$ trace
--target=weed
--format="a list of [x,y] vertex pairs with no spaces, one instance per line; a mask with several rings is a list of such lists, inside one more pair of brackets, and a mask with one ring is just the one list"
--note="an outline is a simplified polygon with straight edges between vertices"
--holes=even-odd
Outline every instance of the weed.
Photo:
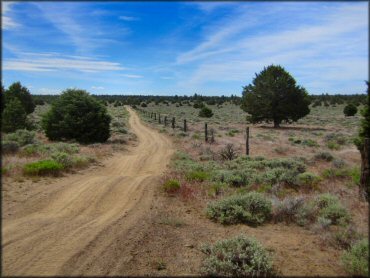
[[168,193],[172,193],[175,192],[180,189],[180,182],[178,180],[172,179],[168,179],[162,186],[163,190]]
[[352,275],[357,276],[363,276],[368,277],[369,273],[369,246],[368,239],[363,239],[357,243],[352,246],[349,250],[345,252],[342,258],[342,261],[347,272]]
[[320,178],[316,175],[312,173],[308,172],[303,172],[305,173],[298,174],[297,179],[297,184],[301,186],[310,187],[308,188],[313,188],[320,182]]
[[29,175],[37,175],[35,176],[42,175],[58,175],[64,168],[62,164],[53,160],[41,160],[39,161],[26,164],[25,163],[23,170],[24,170],[24,174]]
[[198,181],[202,182],[208,179],[209,179],[210,176],[208,172],[197,170],[199,171],[192,171],[186,174],[186,176],[187,180],[192,181]]
[[315,154],[314,158],[315,160],[319,160],[328,161],[329,162],[333,160],[334,158],[332,154],[328,152],[320,152],[316,154]]

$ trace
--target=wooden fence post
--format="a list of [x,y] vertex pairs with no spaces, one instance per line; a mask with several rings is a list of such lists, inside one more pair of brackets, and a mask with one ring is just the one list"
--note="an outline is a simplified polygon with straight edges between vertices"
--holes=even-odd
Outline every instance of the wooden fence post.
[[164,121],[164,125],[167,126],[167,116],[165,116]]
[[187,122],[185,118],[184,121],[184,132],[187,132]]
[[159,114],[158,122],[159,120],[159,124],[161,124],[161,117],[159,113],[158,116]]
[[249,127],[246,127],[246,142],[245,140],[246,148],[246,155],[249,155]]
[[208,130],[207,123],[205,123],[205,142],[208,142]]
[[174,130],[175,126],[175,117],[173,117],[172,120],[172,127]]
[[210,130],[210,143],[214,143],[215,142],[214,135],[215,131],[212,127]]
[[154,113],[154,120],[156,120],[156,113]]

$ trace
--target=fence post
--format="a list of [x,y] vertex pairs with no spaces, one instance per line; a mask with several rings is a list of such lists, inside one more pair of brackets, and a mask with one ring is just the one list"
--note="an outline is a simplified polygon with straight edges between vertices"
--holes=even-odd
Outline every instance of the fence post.
[[215,132],[213,128],[211,128],[210,131],[210,143],[214,143],[215,142],[214,135]]
[[208,130],[207,123],[205,123],[205,142],[208,142]]
[[175,117],[173,117],[172,120],[172,127],[174,130],[175,126]]
[[187,122],[185,118],[184,121],[184,132],[187,132]]
[[156,120],[156,113],[154,113],[154,120]]
[[164,121],[164,125],[167,126],[167,116],[165,116]]
[[246,147],[246,155],[249,155],[249,127],[246,127],[246,143],[245,141]]
[[159,118],[158,117],[159,123],[160,125],[161,123],[161,118],[160,114],[158,114]]

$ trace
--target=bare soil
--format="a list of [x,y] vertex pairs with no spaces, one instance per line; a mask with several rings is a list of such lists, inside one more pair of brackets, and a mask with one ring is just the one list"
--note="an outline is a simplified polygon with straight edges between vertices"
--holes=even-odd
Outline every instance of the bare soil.
[[[138,137],[138,145],[126,154],[118,153],[105,161],[103,167],[97,167],[72,176],[61,178],[54,182],[41,183],[34,187],[27,187],[27,196],[20,203],[14,198],[11,203],[4,199],[3,208],[3,238],[2,245],[3,264],[2,275],[25,275],[29,276],[50,275],[123,275],[126,263],[132,259],[131,252],[137,244],[143,233],[147,229],[145,220],[154,202],[154,189],[173,152],[172,143],[168,138],[143,125],[135,112],[130,109],[130,123],[132,130]],[[12,190],[11,186],[7,186],[7,190]]]
[[[281,275],[294,276],[342,276],[346,275],[340,263],[342,251],[323,244],[318,235],[308,230],[295,225],[267,224],[255,228],[244,225],[235,225],[225,226],[213,222],[206,218],[204,212],[205,204],[196,199],[185,200],[178,197],[171,197],[160,189],[161,179],[174,149],[174,145],[168,137],[142,124],[135,112],[129,108],[131,130],[139,137],[137,146],[129,148],[128,154],[118,153],[103,162],[103,166],[85,170],[72,176],[61,178],[53,182],[49,179],[43,180],[33,187],[27,185],[27,195],[17,199],[13,193],[13,200],[3,200],[3,275],[102,275],[106,276],[111,275],[199,275],[202,261],[205,255],[201,252],[201,246],[205,243],[211,243],[240,234],[256,237],[273,254],[275,267]],[[367,204],[357,203],[358,214],[367,216]],[[368,222],[361,216],[357,222]],[[7,186],[8,191],[17,190]],[[333,188],[338,188],[338,184],[333,184]]]

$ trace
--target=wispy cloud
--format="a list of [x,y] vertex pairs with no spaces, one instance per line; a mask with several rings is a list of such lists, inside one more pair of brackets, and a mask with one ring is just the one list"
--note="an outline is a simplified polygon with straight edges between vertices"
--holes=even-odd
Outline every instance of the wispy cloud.
[[121,20],[130,22],[131,21],[138,21],[139,19],[138,17],[128,16],[119,16],[120,21]]
[[9,58],[4,61],[3,70],[26,71],[34,71],[38,72],[57,71],[69,71],[92,72],[117,71],[125,70],[126,68],[122,67],[119,63],[115,62],[105,61],[99,60],[92,58],[87,57],[75,56],[61,55],[53,53],[21,53],[19,58]]
[[104,90],[105,88],[101,86],[91,86],[91,89],[98,90]]
[[139,78],[143,78],[143,76],[142,75],[130,74],[122,74],[120,75],[128,78],[135,78],[133,79]]
[[[210,82],[217,82],[238,81],[245,82],[253,77],[255,72],[261,71],[264,66],[271,64],[281,64],[293,72],[295,76],[301,77],[299,81],[303,81],[304,85],[314,90],[320,91],[311,81],[321,80],[321,83],[330,84],[329,80],[336,80],[335,76],[340,76],[349,82],[355,77],[355,73],[366,78],[367,74],[367,47],[363,42],[368,40],[364,36],[368,27],[367,19],[367,11],[363,5],[342,5],[338,7],[334,6],[324,12],[326,17],[322,18],[322,14],[307,10],[308,15],[311,16],[310,24],[291,24],[283,28],[278,28],[272,32],[249,32],[251,26],[256,27],[262,30],[266,23],[266,17],[254,13],[254,20],[248,23],[247,11],[242,11],[239,15],[225,21],[211,32],[205,33],[203,40],[192,49],[179,54],[176,60],[178,65],[190,64],[195,65],[195,70],[187,79],[186,84],[183,79],[178,82],[179,85],[187,84],[188,88],[195,88]],[[296,5],[292,5],[291,9],[296,9]],[[309,70],[310,76],[306,75]],[[306,3],[295,3],[298,5]],[[285,10],[289,14],[289,9]]]
[[[46,3],[37,3],[33,4],[41,11],[42,16],[50,22],[55,28],[63,33],[76,49],[80,53],[92,52],[96,49],[102,48],[107,45],[122,43],[114,37],[118,33],[121,37],[130,33],[130,29],[127,27],[117,27],[107,26],[102,22],[89,16],[87,4],[83,3],[72,3],[68,2],[58,3],[53,3],[50,2]],[[61,10],[63,10],[63,14],[61,17]]]
[[1,2],[2,8],[2,29],[6,30],[15,28],[16,27],[20,26],[20,24],[14,21],[14,20],[9,14],[10,10],[11,12],[11,6],[15,3],[9,2]]

